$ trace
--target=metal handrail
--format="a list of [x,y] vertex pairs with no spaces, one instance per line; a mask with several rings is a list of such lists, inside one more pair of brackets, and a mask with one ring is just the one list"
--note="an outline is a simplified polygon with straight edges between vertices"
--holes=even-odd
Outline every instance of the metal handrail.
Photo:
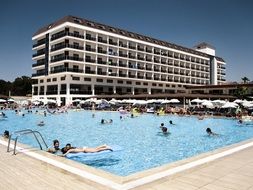
[[7,151],[8,152],[10,152],[10,143],[12,135],[17,134],[17,137],[15,138],[14,147],[14,151],[13,153],[15,156],[16,152],[16,147],[18,139],[21,135],[32,134],[33,134],[40,147],[41,151],[42,149],[42,147],[40,142],[37,136],[35,135],[37,134],[39,135],[43,142],[46,148],[48,148],[48,147],[45,141],[40,132],[31,130],[32,129],[26,129],[24,130],[16,131],[9,136]]

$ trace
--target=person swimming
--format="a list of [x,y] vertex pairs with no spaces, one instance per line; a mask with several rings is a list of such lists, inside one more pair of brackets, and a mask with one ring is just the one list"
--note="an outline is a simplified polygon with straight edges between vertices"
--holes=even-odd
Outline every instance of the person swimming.
[[165,134],[169,134],[170,133],[167,128],[167,127],[164,126],[164,123],[161,123],[160,127],[164,135]]
[[101,124],[108,124],[113,122],[113,120],[111,119],[108,121],[104,119],[101,119]]
[[169,122],[171,125],[175,125],[172,121],[171,119]]
[[9,138],[10,134],[8,130],[5,130],[3,134],[4,139],[5,138]]
[[213,131],[209,128],[207,128],[206,131],[209,136],[215,136],[219,134],[213,132],[211,132]]
[[82,147],[80,148],[72,147],[70,143],[69,143],[63,148],[62,149],[63,156],[65,156],[70,153],[81,153],[79,152],[86,153],[92,153],[108,150],[113,151],[109,146],[105,145],[98,146],[93,148],[89,147]]
[[46,151],[54,154],[56,153],[61,150],[60,149],[60,147],[59,149],[60,144],[58,140],[56,138],[53,142],[53,148],[50,148]]
[[40,126],[40,127],[45,125],[44,121],[41,121],[36,125]]

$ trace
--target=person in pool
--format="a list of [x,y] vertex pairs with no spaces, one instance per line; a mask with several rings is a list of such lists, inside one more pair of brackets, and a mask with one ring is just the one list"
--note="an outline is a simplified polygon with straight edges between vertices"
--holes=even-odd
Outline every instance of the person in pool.
[[164,123],[161,123],[160,127],[164,135],[165,134],[169,134],[169,132],[167,128],[167,127],[164,126]]
[[206,131],[209,136],[215,136],[219,134],[213,132],[211,132],[213,131],[209,128],[207,128]]
[[41,127],[45,125],[44,121],[40,121],[37,125]]
[[54,154],[58,152],[59,151],[60,151],[59,145],[60,146],[59,142],[57,139],[53,141],[53,147],[48,149],[47,152],[53,153]]
[[8,137],[9,139],[10,134],[8,130],[5,130],[3,134],[3,137],[7,139]]
[[102,145],[97,147],[91,148],[93,147],[83,147],[79,148],[73,147],[69,143],[63,148],[62,149],[63,156],[65,156],[70,153],[92,153],[108,150],[113,151],[110,147],[106,145]]
[[175,125],[172,121],[171,119],[169,122],[171,125]]
[[104,119],[101,119],[101,124],[108,124],[113,122],[113,120],[111,119],[108,121]]

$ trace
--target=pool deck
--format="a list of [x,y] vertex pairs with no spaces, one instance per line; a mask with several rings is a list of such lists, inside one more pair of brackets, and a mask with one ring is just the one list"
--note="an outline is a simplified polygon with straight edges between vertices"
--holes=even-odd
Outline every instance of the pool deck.
[[[245,149],[204,164],[192,168],[157,180],[153,182],[133,188],[132,189],[137,190],[193,190],[197,189],[204,190],[253,190],[253,146]],[[34,158],[22,152],[18,152],[18,154],[14,156],[12,152],[6,153],[6,146],[0,144],[0,190],[23,190],[27,189],[40,190],[44,189],[51,190],[83,189],[88,190],[105,190],[116,189],[105,185],[100,184],[64,170]],[[76,163],[70,160],[53,155],[47,153],[39,150],[29,149],[30,152],[35,152],[41,155],[49,157],[70,165],[75,166],[94,174],[98,173],[108,179],[120,184],[123,177],[115,176],[99,170]],[[137,179],[138,174],[134,175]],[[123,187],[122,189],[131,189]],[[121,185],[116,188],[120,189]]]

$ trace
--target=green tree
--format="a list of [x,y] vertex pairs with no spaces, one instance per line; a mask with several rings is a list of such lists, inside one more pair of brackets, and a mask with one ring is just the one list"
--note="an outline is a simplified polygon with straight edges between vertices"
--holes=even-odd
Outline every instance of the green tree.
[[250,81],[249,78],[245,77],[241,78],[241,79],[243,82],[245,84]]
[[4,80],[0,80],[0,93],[1,95],[5,95],[8,96],[9,92],[10,91],[12,87],[12,83],[8,81],[8,82]]
[[234,95],[241,99],[246,97],[248,94],[248,88],[246,87],[238,87],[235,92]]
[[16,78],[12,84],[12,89],[11,94],[14,95],[20,96],[24,96],[28,94],[31,94],[32,84],[32,80],[31,78],[26,76],[24,76]]

